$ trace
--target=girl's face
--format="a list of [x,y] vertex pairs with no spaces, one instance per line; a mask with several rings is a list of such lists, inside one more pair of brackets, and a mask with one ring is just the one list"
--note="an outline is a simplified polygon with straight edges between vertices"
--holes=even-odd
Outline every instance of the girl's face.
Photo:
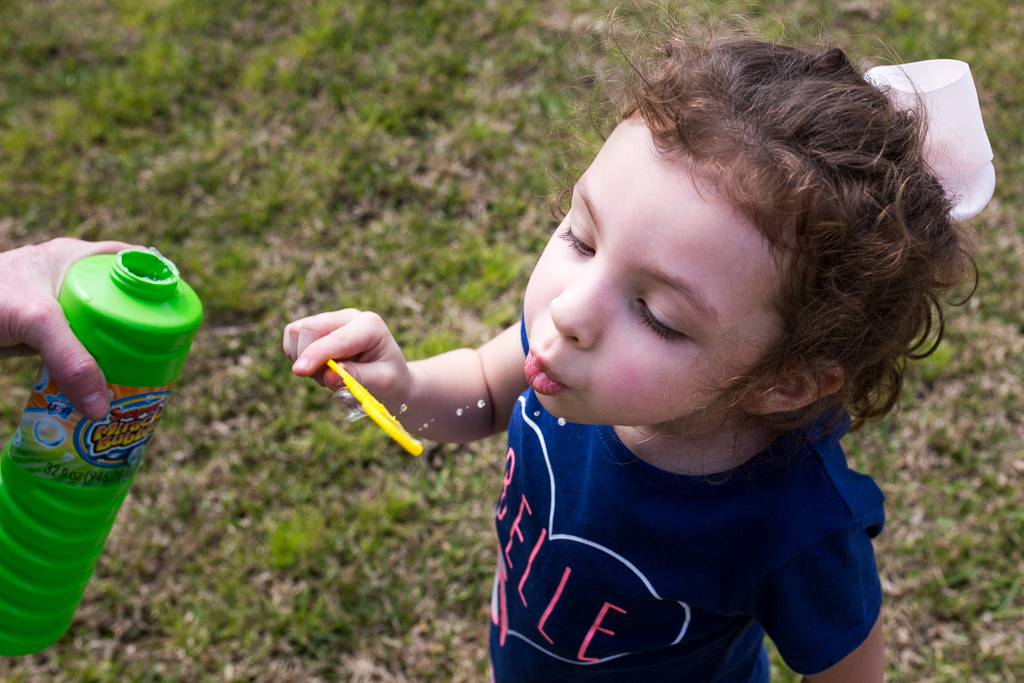
[[780,268],[760,230],[681,164],[659,156],[647,127],[631,120],[617,127],[574,189],[571,209],[545,249],[531,277],[525,296],[525,322],[530,348],[525,367],[528,380],[549,412],[574,422],[657,427],[646,432],[660,436],[702,433],[701,425],[724,425],[734,408],[723,407],[710,388],[746,372],[765,351],[782,324],[769,302],[779,287]]

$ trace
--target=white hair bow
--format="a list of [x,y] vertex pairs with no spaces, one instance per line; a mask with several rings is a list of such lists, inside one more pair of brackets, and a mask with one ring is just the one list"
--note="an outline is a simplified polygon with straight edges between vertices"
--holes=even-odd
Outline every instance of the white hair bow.
[[995,185],[992,148],[985,130],[976,89],[968,64],[959,60],[937,59],[898,65],[873,67],[864,75],[867,80],[887,93],[895,104],[908,109],[923,106],[928,124],[924,155],[954,202],[951,217],[957,220],[965,220],[978,214],[992,198]]

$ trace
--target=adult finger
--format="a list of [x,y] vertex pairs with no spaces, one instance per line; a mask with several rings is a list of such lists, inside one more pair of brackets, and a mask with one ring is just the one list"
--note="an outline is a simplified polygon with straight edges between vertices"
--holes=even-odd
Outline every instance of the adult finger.
[[70,329],[60,307],[55,305],[48,312],[36,313],[26,342],[38,350],[44,364],[62,392],[74,406],[91,419],[103,419],[109,408],[109,397],[105,377],[96,362]]

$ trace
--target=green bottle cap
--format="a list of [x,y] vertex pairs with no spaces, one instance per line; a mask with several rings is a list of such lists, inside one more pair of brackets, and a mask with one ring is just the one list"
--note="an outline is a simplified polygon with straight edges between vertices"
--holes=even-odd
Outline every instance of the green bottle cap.
[[193,289],[181,279],[176,265],[153,249],[148,250],[133,248],[116,253],[92,256],[75,263],[67,273],[59,298],[72,330],[97,361],[109,383],[125,386],[146,387],[164,386],[173,382],[180,372],[202,318],[202,306]]
[[155,301],[165,300],[175,293],[179,279],[179,273],[174,263],[155,251],[146,251],[129,249],[116,253],[111,271],[111,277],[118,286],[129,295]]

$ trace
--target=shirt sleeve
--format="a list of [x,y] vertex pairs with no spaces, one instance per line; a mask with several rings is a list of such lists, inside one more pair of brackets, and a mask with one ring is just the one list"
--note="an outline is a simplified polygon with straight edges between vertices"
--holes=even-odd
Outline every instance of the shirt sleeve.
[[802,551],[758,582],[744,604],[744,609],[761,624],[790,668],[803,675],[815,674],[830,668],[859,646],[868,636],[879,616],[882,594],[871,538],[877,532],[877,516],[883,514],[880,506],[865,517],[854,521]]

